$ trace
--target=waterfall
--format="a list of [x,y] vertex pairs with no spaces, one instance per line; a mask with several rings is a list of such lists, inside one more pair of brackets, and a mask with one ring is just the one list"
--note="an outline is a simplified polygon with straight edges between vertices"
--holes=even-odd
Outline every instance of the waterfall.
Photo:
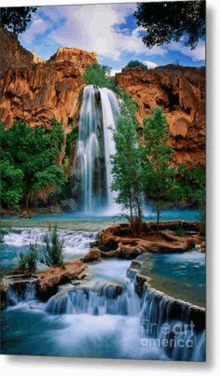
[[15,306],[21,302],[26,302],[34,300],[36,295],[36,281],[29,281],[25,282],[21,281],[11,283],[8,287],[6,296],[7,300],[7,305],[11,306]]
[[112,183],[110,157],[115,151],[112,129],[115,129],[117,119],[119,112],[119,107],[117,99],[114,93],[110,90],[106,88],[100,88],[90,85],[84,88],[79,121],[79,137],[76,150],[76,154],[73,169],[74,181],[80,181],[78,190],[75,194],[77,197],[77,201],[81,200],[81,207],[82,211],[89,214],[101,209],[109,209],[113,203],[114,198],[110,188]]
[[[70,314],[79,314],[86,313],[92,315],[104,315],[108,314],[115,315],[137,316],[139,311],[138,307],[139,303],[138,298],[132,287],[131,282],[127,281],[126,285],[122,287],[118,285],[107,283],[97,283],[95,287],[91,289],[89,288],[78,287],[66,289],[67,288],[62,288],[56,295],[51,297],[48,301],[45,310],[51,314],[62,314],[66,313]],[[134,306],[133,304],[135,300],[136,304]]]

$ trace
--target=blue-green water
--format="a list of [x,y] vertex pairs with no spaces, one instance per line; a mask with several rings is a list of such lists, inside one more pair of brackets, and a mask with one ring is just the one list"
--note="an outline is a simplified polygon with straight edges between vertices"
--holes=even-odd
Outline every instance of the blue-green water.
[[144,256],[145,260],[150,262],[151,272],[159,276],[163,277],[167,277],[170,279],[178,281],[178,283],[186,283],[190,286],[197,288],[201,291],[205,291],[206,283],[205,268],[205,254],[200,253],[194,250],[179,254],[152,254]]
[[[62,220],[66,220],[83,222],[85,221],[92,222],[113,221],[123,219],[119,213],[114,213],[114,215],[110,215],[103,212],[104,213],[99,212],[95,214],[86,214],[78,212],[72,212],[74,213],[50,214],[35,214],[32,219],[37,222],[39,221]],[[202,213],[200,210],[190,209],[171,209],[167,210],[162,210],[160,214],[160,220],[180,220],[195,221],[200,219]],[[156,220],[156,212],[152,207],[148,207],[143,211],[144,219],[149,220]],[[5,215],[5,218],[16,218],[12,215]]]

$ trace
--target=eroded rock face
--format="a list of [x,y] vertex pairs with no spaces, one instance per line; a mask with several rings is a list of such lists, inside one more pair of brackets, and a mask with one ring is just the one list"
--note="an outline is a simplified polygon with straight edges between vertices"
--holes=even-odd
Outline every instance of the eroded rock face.
[[120,73],[116,75],[116,83],[134,99],[138,100],[139,108],[137,115],[137,119],[140,125],[142,125],[142,120],[144,116],[151,115],[155,106],[163,106],[171,135],[170,143],[174,148],[174,158],[176,162],[190,165],[205,166],[205,135],[206,131],[205,124],[205,68],[194,68],[175,66],[167,66],[165,67],[160,67],[150,70],[145,70],[140,68],[132,69],[125,69]]
[[[85,84],[82,80],[83,69],[92,64],[97,63],[96,54],[74,48],[61,48],[47,61],[40,62],[28,51],[24,52],[18,41],[12,36],[12,43],[15,39],[17,50],[17,54],[21,53],[19,64],[14,65],[14,60],[9,56],[6,70],[0,80],[0,119],[8,128],[12,125],[14,121],[24,120],[32,126],[39,124],[45,128],[50,127],[52,118],[63,122],[64,127],[68,127],[68,124],[76,125],[81,103],[80,99],[81,92]],[[0,60],[2,54],[0,52]]]
[[90,52],[74,47],[62,47],[57,50],[57,51],[49,60],[49,61],[59,63],[61,63],[65,61],[70,62],[76,67],[83,69],[87,67],[92,64],[93,64],[97,62],[97,54],[94,52]]
[[32,62],[34,58],[33,54],[21,46],[16,35],[7,31],[6,29],[0,28],[0,76],[2,75],[7,68],[12,67],[18,67],[16,68],[27,66]]

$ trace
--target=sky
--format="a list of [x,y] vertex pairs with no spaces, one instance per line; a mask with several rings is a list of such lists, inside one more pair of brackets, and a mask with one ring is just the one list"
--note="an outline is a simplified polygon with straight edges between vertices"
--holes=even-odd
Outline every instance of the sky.
[[205,40],[200,40],[196,48],[192,50],[184,45],[185,37],[183,37],[179,43],[173,42],[168,45],[156,46],[150,49],[146,47],[142,41],[142,38],[145,32],[142,28],[137,26],[136,21],[133,14],[137,7],[136,3],[130,3],[126,4],[75,5],[65,6],[52,6],[40,7],[32,17],[31,22],[25,32],[19,36],[20,43],[27,49],[35,52],[37,56],[43,59],[47,59],[56,52],[57,48],[62,47],[77,47],[89,51],[98,53],[98,63],[110,66],[113,74],[120,71],[131,60],[138,60],[148,66],[148,68],[153,68],[159,65],[176,64],[187,66],[205,66]]

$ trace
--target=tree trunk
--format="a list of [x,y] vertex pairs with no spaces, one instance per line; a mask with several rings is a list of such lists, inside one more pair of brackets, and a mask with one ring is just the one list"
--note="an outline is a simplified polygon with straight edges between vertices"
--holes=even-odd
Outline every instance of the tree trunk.
[[28,193],[26,196],[26,204],[25,207],[26,205],[26,210],[29,210],[29,204]]

